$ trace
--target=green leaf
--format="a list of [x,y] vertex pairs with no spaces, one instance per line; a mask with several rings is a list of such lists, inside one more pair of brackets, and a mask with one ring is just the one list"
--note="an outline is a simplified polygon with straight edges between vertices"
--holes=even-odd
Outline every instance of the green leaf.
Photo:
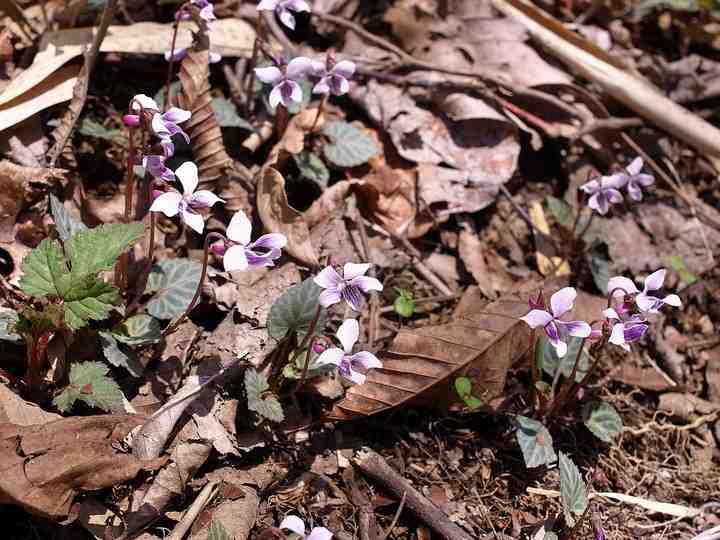
[[227,99],[220,97],[212,98],[211,105],[212,107],[219,125],[226,128],[239,128],[254,132],[254,127],[244,119],[240,117],[233,103]]
[[117,129],[110,129],[106,128],[101,124],[89,118],[84,118],[79,128],[79,132],[85,136],[107,140],[116,143],[124,143],[124,138],[121,130]]
[[[293,286],[285,291],[273,304],[268,315],[267,326],[269,335],[279,340],[283,338],[290,332],[307,333],[319,307],[318,298],[323,289],[316,285],[311,277],[300,283]],[[321,309],[320,315],[316,328],[316,332],[322,332],[325,326],[326,318],[326,311]]]
[[[541,368],[549,375],[554,377],[556,371],[560,366],[561,374],[567,378],[571,374],[578,351],[582,342],[581,338],[570,336],[567,341],[568,349],[566,355],[561,359],[558,357],[554,347],[550,343],[545,336],[541,336],[538,341],[536,352],[536,360]],[[581,354],[580,361],[574,382],[579,382],[583,379],[589,368],[589,357],[584,349]]]
[[466,377],[458,377],[455,381],[455,388],[458,394],[462,399],[472,394],[472,383],[470,379]]
[[281,405],[277,399],[273,396],[263,396],[269,389],[269,385],[267,379],[264,374],[260,373],[254,369],[250,368],[246,370],[244,379],[248,404],[248,409],[255,412],[264,418],[276,422],[281,422],[284,418],[284,416]]
[[399,316],[407,318],[411,317],[415,311],[415,303],[411,292],[404,289],[396,289],[398,296],[393,303],[393,307],[395,311]]
[[65,322],[71,329],[76,330],[86,325],[88,320],[104,320],[119,301],[119,295],[116,288],[93,275],[87,275],[79,281],[76,281],[73,286],[64,296],[64,314]]
[[688,285],[696,283],[700,278],[696,275],[689,271],[683,258],[677,255],[674,255],[669,258],[670,265],[678,274],[681,280]]
[[53,295],[62,296],[67,289],[69,284],[67,265],[64,258],[62,248],[57,240],[45,239],[25,257],[22,267],[23,275],[19,282],[21,289],[27,294],[39,297],[47,295]]
[[113,366],[125,368],[133,377],[140,377],[144,370],[143,366],[135,354],[131,351],[121,346],[116,340],[112,333],[108,332],[99,332],[100,342],[106,358]]
[[616,410],[611,404],[603,402],[591,402],[584,405],[582,413],[583,422],[594,435],[603,441],[609,443],[622,431],[623,425],[622,419]]
[[213,518],[213,519],[209,528],[208,536],[208,540],[233,540],[233,538],[227,531],[222,524],[217,518]]
[[321,159],[313,153],[306,150],[298,154],[292,154],[296,164],[300,172],[301,176],[315,182],[326,189],[330,176],[329,171]]
[[533,419],[517,415],[516,420],[518,427],[516,436],[524,457],[526,467],[531,468],[549,464],[556,460],[556,455],[554,450],[552,437],[546,427],[540,422]]
[[0,340],[4,340],[13,342],[17,342],[22,340],[21,336],[15,332],[15,326],[18,322],[19,318],[17,312],[8,308],[0,307]]
[[54,195],[50,193],[50,203],[51,213],[59,236],[62,242],[68,241],[74,234],[87,230],[87,226],[80,221],[75,220],[67,210],[61,201]]
[[105,224],[74,235],[65,246],[69,255],[71,270],[74,279],[111,269],[116,259],[133,244],[144,235],[145,227],[140,221],[127,224]]
[[577,467],[568,456],[560,451],[559,456],[560,488],[561,494],[561,499],[567,526],[571,528],[575,526],[578,517],[582,516],[588,506],[586,487],[581,475]]
[[570,205],[566,202],[553,196],[548,195],[545,199],[546,204],[548,209],[558,223],[563,226],[569,229],[573,226],[575,218],[575,213]]
[[190,259],[170,259],[162,261],[152,269],[148,279],[146,293],[155,292],[153,299],[147,304],[147,310],[150,315],[162,320],[172,319],[182,314],[186,309],[193,297],[199,284],[203,265]]
[[334,121],[327,124],[323,130],[324,134],[332,140],[323,147],[326,158],[336,165],[343,167],[355,167],[363,164],[380,152],[371,136],[356,127],[343,121]]
[[70,383],[59,395],[54,398],[53,402],[61,412],[67,412],[77,400],[83,401],[92,407],[97,407],[108,411],[114,406],[121,403],[123,395],[118,385],[108,376],[109,368],[100,362],[85,362],[72,364],[69,377]]
[[159,342],[161,338],[161,329],[159,321],[150,315],[144,314],[140,314],[129,318],[116,326],[112,331],[112,334],[116,340],[128,345],[135,346],[139,346],[151,344]]
[[463,398],[464,403],[473,411],[483,406],[484,402],[477,397],[470,395]]
[[610,277],[610,267],[611,263],[609,259],[596,250],[593,250],[586,255],[588,261],[595,285],[604,296],[608,293],[607,288]]

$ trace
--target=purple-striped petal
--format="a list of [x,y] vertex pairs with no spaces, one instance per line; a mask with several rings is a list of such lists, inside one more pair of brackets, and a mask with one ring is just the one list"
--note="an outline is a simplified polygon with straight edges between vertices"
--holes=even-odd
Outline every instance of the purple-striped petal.
[[282,89],[281,85],[276,85],[271,91],[268,98],[271,109],[275,109],[283,102],[283,98]]
[[338,274],[332,266],[328,266],[319,272],[315,277],[313,281],[319,286],[326,289],[337,288],[343,284],[344,282],[343,278]]
[[533,309],[529,313],[519,319],[527,323],[530,328],[534,329],[538,327],[543,327],[550,323],[553,319],[553,316],[548,312],[543,310]]
[[245,253],[250,266],[257,266],[274,267],[274,261],[280,257],[282,253],[280,249],[272,249],[266,252],[259,252],[246,248]]
[[339,302],[342,300],[342,294],[338,288],[328,288],[321,292],[318,300],[321,306],[326,308]]
[[371,291],[383,291],[383,286],[381,282],[375,278],[370,277],[366,276],[360,276],[355,278],[350,281],[349,285],[359,288],[363,293],[367,294]]
[[329,78],[329,87],[333,95],[340,96],[346,94],[349,90],[349,84],[347,80],[341,76],[331,75]]
[[189,198],[188,203],[191,207],[196,208],[211,208],[215,204],[219,202],[224,203],[225,201],[217,196],[212,192],[208,190],[198,190]]
[[572,287],[566,287],[561,289],[552,295],[550,299],[551,311],[554,317],[558,318],[560,317],[569,311],[572,310],[577,294],[576,290]]
[[628,343],[632,343],[640,340],[649,327],[647,324],[641,324],[626,324],[624,330],[624,340]]
[[609,209],[609,204],[604,192],[598,191],[591,196],[588,202],[588,206],[602,215],[606,215]]
[[605,190],[605,194],[610,205],[611,204],[618,204],[623,201],[623,197],[621,193],[616,189],[610,188]]
[[357,287],[347,284],[341,291],[342,297],[350,307],[354,310],[358,312],[362,311],[363,306],[365,300],[362,291]]
[[359,367],[367,371],[367,370],[375,368],[382,368],[383,364],[375,355],[367,351],[360,351],[350,357],[350,362],[353,367]]
[[633,180],[629,181],[627,185],[627,189],[628,193],[633,200],[638,201],[642,201],[643,197],[642,189],[638,185],[633,178]]
[[584,338],[588,337],[591,333],[592,329],[590,325],[586,322],[582,321],[568,321],[568,322],[556,320],[554,324],[562,325],[564,328],[567,334],[576,337]]
[[567,345],[560,333],[559,328],[554,321],[544,327],[545,332],[549,342],[555,348],[557,356],[561,358],[565,356],[567,352]]
[[191,112],[186,110],[181,109],[176,107],[171,107],[167,112],[163,113],[162,117],[165,122],[169,122],[177,124],[187,121],[191,116]]
[[287,244],[287,239],[284,234],[278,233],[269,233],[261,236],[254,242],[247,247],[253,248],[276,249],[280,249],[284,248]]

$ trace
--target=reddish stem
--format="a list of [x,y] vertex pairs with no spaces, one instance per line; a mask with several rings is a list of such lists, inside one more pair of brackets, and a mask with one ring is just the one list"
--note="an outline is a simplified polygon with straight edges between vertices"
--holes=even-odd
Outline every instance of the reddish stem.
[[254,99],[254,68],[256,67],[259,54],[262,37],[264,17],[262,13],[258,11],[255,30],[256,34],[256,38],[253,47],[253,51],[250,63],[247,72],[246,95],[247,99],[245,105],[245,113],[247,117],[252,112],[251,110]]
[[[175,50],[177,37],[179,29],[179,21],[176,17],[173,27],[173,35],[171,43],[170,53],[165,92],[164,111],[168,110],[170,106],[171,92],[171,84],[173,72],[174,59],[173,58]],[[186,8],[187,2],[178,9],[178,12]]]
[[310,133],[314,132],[320,118],[323,112],[325,107],[328,100],[328,94],[325,94],[322,99],[317,111],[314,121],[310,130]]

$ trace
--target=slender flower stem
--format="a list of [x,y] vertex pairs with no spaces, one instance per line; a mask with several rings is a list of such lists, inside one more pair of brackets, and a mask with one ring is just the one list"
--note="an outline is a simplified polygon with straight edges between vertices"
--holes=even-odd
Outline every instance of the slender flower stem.
[[314,317],[310,324],[309,329],[298,348],[301,350],[306,346],[311,338],[312,338],[318,323],[321,314],[322,306],[318,303]]
[[246,96],[245,111],[246,117],[252,112],[251,110],[254,99],[254,69],[257,64],[262,39],[264,18],[262,12],[258,12],[257,16],[255,29],[256,37],[253,47],[253,51],[250,63],[247,70]]
[[[581,359],[584,345],[587,338],[583,338],[578,349],[578,352],[571,373],[563,384],[559,393],[553,400],[549,411],[548,412],[547,416],[552,417],[564,404],[569,393],[570,389],[573,385],[579,367],[580,359]],[[558,371],[560,368],[558,364]]]
[[592,222],[595,215],[595,212],[591,212],[590,216],[583,229],[578,236],[579,239],[582,239],[587,232]]
[[213,232],[208,234],[205,239],[204,246],[203,263],[201,275],[195,294],[184,312],[175,322],[170,324],[163,332],[162,335],[166,336],[173,332],[187,317],[195,306],[201,294],[203,285],[207,272],[209,253],[209,249],[211,240],[218,239],[226,240],[222,234]]
[[276,128],[278,140],[282,138],[286,130],[289,120],[289,116],[288,109],[282,104],[278,104],[276,111]]
[[[170,106],[171,90],[171,84],[173,72],[174,59],[173,58],[175,51],[177,37],[179,29],[179,21],[176,16],[173,26],[173,34],[170,51],[170,57],[168,61],[167,79],[166,82],[164,106],[164,111],[168,110]],[[183,4],[178,11],[184,10],[187,4]]]
[[328,94],[325,94],[322,99],[317,111],[314,121],[310,130],[310,133],[314,132],[320,118],[324,110],[329,97]]
[[533,329],[530,334],[531,343],[530,344],[530,361],[532,380],[529,395],[529,399],[532,409],[534,410],[536,406],[537,388],[537,383],[540,379],[539,367],[536,359],[537,339],[536,333]]
[[302,387],[306,379],[310,364],[312,351],[315,341],[317,337],[313,335],[308,344],[308,346],[301,376],[297,383],[291,392],[290,396],[294,396],[298,390]]
[[[135,160],[134,128],[128,125],[128,154],[126,164],[127,172],[124,213],[123,218],[124,223],[128,223],[131,221],[135,184],[135,174],[134,170]],[[120,257],[115,275],[115,283],[122,292],[127,288],[129,257],[128,253],[123,253]],[[140,114],[143,114],[141,109]]]

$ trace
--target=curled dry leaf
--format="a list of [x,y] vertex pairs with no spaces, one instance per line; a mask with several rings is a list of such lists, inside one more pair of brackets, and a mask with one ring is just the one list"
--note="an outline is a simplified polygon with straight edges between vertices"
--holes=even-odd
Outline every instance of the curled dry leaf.
[[310,233],[302,214],[290,206],[287,197],[284,178],[277,170],[267,165],[261,168],[257,191],[257,210],[260,218],[268,233],[283,233],[287,239],[288,243],[285,249],[292,256],[302,263],[312,267],[317,267],[319,263],[316,253],[310,240]]
[[[298,154],[302,152],[305,146],[305,137],[311,130],[315,124],[317,112],[317,108],[304,109],[292,117],[278,145],[278,147],[287,152],[293,154]],[[325,115],[321,115],[315,128],[315,132],[320,132],[325,124]]]
[[14,424],[0,424],[0,504],[17,504],[32,513],[51,519],[63,518],[68,515],[73,499],[79,492],[96,490],[116,485],[132,479],[142,470],[155,470],[164,463],[163,459],[142,462],[132,455],[118,450],[124,437],[134,428],[143,422],[144,418],[136,415],[118,414],[67,418],[62,418],[43,425],[21,426]]
[[[482,303],[477,288],[467,289],[450,323],[413,329],[401,329],[387,351],[382,353],[383,368],[370,370],[365,384],[349,388],[344,399],[336,403],[329,416],[335,419],[349,419],[371,415],[407,402],[452,404],[458,401],[452,390],[455,378],[462,376],[470,378],[479,398],[486,404],[502,394],[508,369],[529,350],[531,332],[527,325],[518,319],[528,311],[526,297],[511,295],[489,304]],[[434,390],[439,394],[429,398],[426,393]]]

